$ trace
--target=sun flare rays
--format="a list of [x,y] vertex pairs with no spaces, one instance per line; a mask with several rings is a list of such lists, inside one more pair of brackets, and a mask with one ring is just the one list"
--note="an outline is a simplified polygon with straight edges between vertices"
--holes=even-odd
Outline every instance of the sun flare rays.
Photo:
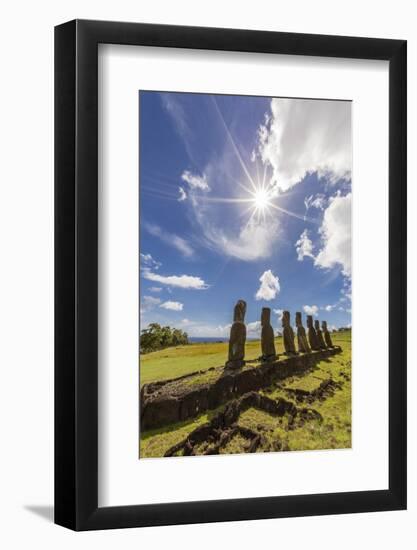
[[[193,205],[213,203],[228,205],[242,205],[238,212],[238,217],[243,219],[245,229],[253,225],[263,225],[273,217],[284,215],[296,218],[317,225],[317,221],[287,209],[282,204],[282,199],[288,197],[288,193],[281,193],[277,182],[273,180],[268,163],[263,161],[259,156],[253,153],[250,160],[246,159],[241,146],[233,135],[218,104],[216,98],[212,96],[212,100],[215,112],[219,118],[222,127],[224,131],[226,140],[230,145],[240,171],[240,178],[236,173],[236,169],[229,169],[225,175],[225,188],[229,190],[228,196],[220,196],[213,193],[208,194],[209,186],[204,189],[194,185],[187,192],[188,197]],[[173,184],[176,178],[167,178],[158,173],[142,174],[145,185],[141,184],[143,192],[161,199],[176,201],[180,200],[177,194],[173,192]],[[204,175],[204,169],[200,173]]]

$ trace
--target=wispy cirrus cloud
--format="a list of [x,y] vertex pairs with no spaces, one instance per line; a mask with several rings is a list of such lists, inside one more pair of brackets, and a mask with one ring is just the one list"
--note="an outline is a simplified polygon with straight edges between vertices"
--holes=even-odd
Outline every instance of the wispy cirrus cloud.
[[179,100],[177,95],[172,93],[160,93],[159,95],[163,106],[168,114],[172,117],[174,123],[174,127],[179,135],[182,139],[187,151],[190,157],[191,151],[188,145],[192,135],[191,129],[187,120],[187,116],[186,111]]
[[[279,223],[277,217],[269,217],[265,219],[259,219],[251,216],[252,203],[243,203],[235,202],[235,198],[247,200],[248,195],[239,193],[240,189],[237,184],[228,188],[229,195],[225,196],[225,191],[224,181],[233,180],[231,175],[233,171],[228,165],[228,161],[224,160],[208,167],[208,181],[213,182],[211,186],[212,192],[217,194],[222,198],[218,201],[197,189],[189,191],[190,216],[196,226],[197,226],[201,244],[223,256],[249,262],[271,257],[276,246],[279,236]],[[236,215],[240,223],[228,224],[229,218]]]
[[184,146],[187,155],[194,165],[198,165],[198,160],[196,154],[195,146],[196,136],[193,127],[192,121],[189,120],[189,112],[186,101],[184,101],[184,94],[179,93],[161,92],[159,94],[163,107],[170,116],[172,120],[174,128],[180,137]]
[[223,255],[245,261],[254,261],[265,258],[269,258],[272,254],[278,233],[277,224],[273,222],[269,225],[253,221],[236,231],[232,229],[229,231],[222,229],[220,225],[214,223],[207,218],[202,221],[203,234],[202,241],[210,248]]
[[[279,224],[276,216],[271,216],[267,219],[255,219],[251,216],[254,210],[253,196],[248,190],[253,190],[254,185],[262,186],[262,173],[256,181],[255,166],[248,169],[249,158],[226,122],[222,110],[214,96],[210,99],[199,97],[203,110],[187,109],[189,98],[186,94],[161,94],[165,107],[178,127],[177,131],[181,135],[194,168],[183,169],[177,201],[185,203],[188,217],[195,227],[195,239],[199,240],[200,244],[224,256],[250,262],[272,256],[278,238]],[[202,112],[209,123],[215,139],[215,147],[209,151],[201,148],[201,140],[195,139],[191,129],[200,128]],[[256,125],[253,127],[252,146],[256,141]],[[195,162],[198,157],[201,162]],[[240,219],[237,225],[236,218]]]
[[190,257],[194,255],[194,250],[191,246],[188,241],[181,237],[175,234],[166,232],[159,226],[155,224],[151,224],[146,222],[142,222],[143,227],[153,236],[159,238],[163,242],[170,246],[172,246],[178,250],[182,255],[186,257]]

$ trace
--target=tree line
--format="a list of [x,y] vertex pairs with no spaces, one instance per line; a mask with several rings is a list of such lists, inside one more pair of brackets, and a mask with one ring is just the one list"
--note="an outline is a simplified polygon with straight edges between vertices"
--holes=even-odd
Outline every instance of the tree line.
[[147,328],[141,331],[140,340],[140,353],[146,353],[180,345],[189,344],[188,334],[180,329],[172,328],[168,326],[162,326],[157,323],[150,323]]

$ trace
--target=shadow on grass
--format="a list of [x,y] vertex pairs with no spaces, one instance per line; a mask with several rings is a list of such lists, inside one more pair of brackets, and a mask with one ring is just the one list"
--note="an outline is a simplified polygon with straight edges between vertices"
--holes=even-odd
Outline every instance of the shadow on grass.
[[141,433],[141,440],[143,443],[150,438],[159,435],[163,435],[171,433],[183,428],[187,427],[199,422],[199,419],[203,416],[207,417],[204,423],[206,422],[210,422],[214,416],[220,412],[225,406],[222,406],[215,409],[205,411],[201,416],[175,423],[171,424],[164,427],[146,431]]

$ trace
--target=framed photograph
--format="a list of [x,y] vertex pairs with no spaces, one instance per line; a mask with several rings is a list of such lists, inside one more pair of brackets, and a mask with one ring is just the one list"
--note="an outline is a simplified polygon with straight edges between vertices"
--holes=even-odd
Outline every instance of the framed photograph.
[[75,20],[55,28],[55,523],[76,530],[84,530],[406,509],[406,41],[396,40]]

